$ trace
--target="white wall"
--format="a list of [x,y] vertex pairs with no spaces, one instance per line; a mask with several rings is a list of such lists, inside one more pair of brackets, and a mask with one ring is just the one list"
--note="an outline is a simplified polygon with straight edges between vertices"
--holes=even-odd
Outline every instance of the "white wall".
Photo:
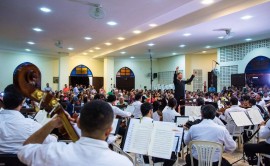
[[183,70],[184,71],[183,73],[183,77],[185,77],[185,67],[186,69],[185,60],[185,55],[178,55],[176,56],[175,56],[163,58],[158,59],[159,72],[170,71],[175,71],[176,67],[179,66],[179,70]]
[[27,62],[28,62],[32,63],[38,67],[40,71],[42,76],[41,81],[42,88],[44,88],[47,82],[48,82],[53,89],[57,89],[58,84],[53,84],[53,77],[57,77],[59,76],[58,65],[58,61],[60,61],[56,58],[46,57],[35,54],[29,54],[21,52],[16,52],[0,50],[0,62],[1,66],[0,73],[0,91],[3,91],[6,86],[13,83],[13,73],[16,67],[22,63]]
[[[134,72],[135,78],[135,89],[143,89],[145,85],[146,87],[147,85],[147,89],[150,89],[150,78],[148,75],[149,72],[150,74],[150,60],[139,59],[122,59],[124,60],[115,59],[114,64],[114,73],[116,78],[116,73],[123,67],[128,67]],[[158,71],[159,66],[157,60],[153,59],[153,73],[158,73],[159,69]],[[153,80],[153,85],[155,85],[158,83],[158,79],[157,78]]]

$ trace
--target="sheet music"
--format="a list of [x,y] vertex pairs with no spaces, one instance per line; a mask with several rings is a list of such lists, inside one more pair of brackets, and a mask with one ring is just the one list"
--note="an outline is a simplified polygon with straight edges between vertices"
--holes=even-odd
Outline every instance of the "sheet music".
[[182,126],[189,120],[189,117],[187,116],[178,116],[174,117],[176,118],[176,123],[177,127]]
[[175,152],[180,152],[181,145],[182,143],[183,129],[182,127],[178,127],[177,131],[175,131],[175,134],[173,147],[172,151]]
[[248,117],[245,112],[229,112],[229,113],[236,125],[237,126],[239,127],[244,126],[248,126],[253,125],[249,118]]
[[173,130],[177,129],[174,123],[166,122],[168,123],[164,122],[155,121],[154,124],[154,128],[151,137],[152,140],[151,140],[148,152],[149,157],[150,156],[168,159],[170,159],[172,151],[175,138],[175,133]]
[[129,105],[124,109],[126,112],[130,112],[132,115],[135,109],[135,107],[131,105]]
[[259,110],[251,108],[250,108],[246,110],[248,111],[247,112],[250,118],[250,119],[254,125],[260,124],[260,123],[264,121],[261,114],[260,114]]
[[185,106],[185,116],[188,116],[201,117],[201,106]]
[[140,119],[131,119],[130,121],[128,130],[127,135],[125,140],[124,151],[136,153],[146,155],[147,153],[151,138],[151,134],[153,129],[153,123],[151,122],[140,122]]
[[115,134],[116,130],[118,126],[117,127],[119,120],[120,119],[114,119],[112,125],[112,131],[109,133],[114,134]]
[[34,118],[36,121],[42,125],[44,125],[52,119],[50,118],[48,118],[47,115],[48,113],[44,110],[39,110],[41,111],[37,112]]

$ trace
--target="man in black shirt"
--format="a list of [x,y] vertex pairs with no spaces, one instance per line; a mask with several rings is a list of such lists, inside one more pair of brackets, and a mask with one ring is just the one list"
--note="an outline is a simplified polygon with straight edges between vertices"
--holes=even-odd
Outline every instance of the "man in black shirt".
[[[183,75],[181,74],[183,73],[179,72],[179,68],[177,65],[176,70],[174,75],[174,79],[173,81],[175,88],[175,92],[174,96],[177,101],[178,105],[181,104],[179,105],[184,105],[185,103],[184,98],[185,100],[185,84],[191,83],[194,77],[195,77],[195,73],[189,78],[191,79],[186,80],[182,80]],[[181,109],[181,115],[184,115],[184,109]]]

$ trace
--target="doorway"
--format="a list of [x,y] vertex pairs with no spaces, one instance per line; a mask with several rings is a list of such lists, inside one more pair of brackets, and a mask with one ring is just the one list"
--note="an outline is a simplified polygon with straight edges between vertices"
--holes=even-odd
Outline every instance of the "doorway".
[[129,91],[135,88],[135,76],[133,72],[130,68],[126,67],[122,67],[117,73],[116,76],[116,86],[118,89],[127,90]]

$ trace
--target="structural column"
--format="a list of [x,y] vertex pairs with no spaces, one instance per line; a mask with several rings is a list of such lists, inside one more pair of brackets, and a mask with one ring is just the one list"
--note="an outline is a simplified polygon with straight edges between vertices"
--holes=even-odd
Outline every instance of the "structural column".
[[114,73],[114,58],[110,58],[112,57],[108,58],[104,58],[104,88],[106,91],[107,92],[111,91],[114,88],[115,82],[116,73]]
[[67,57],[60,57],[59,60],[59,82],[58,86],[59,90],[62,90],[64,86],[64,84],[67,84],[68,86],[69,82],[69,77],[70,73],[68,63],[69,65],[68,61],[69,63],[69,57],[65,56]]

